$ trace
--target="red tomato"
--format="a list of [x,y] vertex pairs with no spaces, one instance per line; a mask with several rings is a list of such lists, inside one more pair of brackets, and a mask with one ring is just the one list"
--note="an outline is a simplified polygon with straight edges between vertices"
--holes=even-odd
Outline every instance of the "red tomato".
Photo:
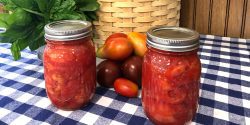
[[138,86],[136,84],[129,80],[123,78],[119,78],[115,80],[114,84],[114,88],[117,93],[124,96],[129,97],[137,97],[138,93]]
[[120,37],[118,38],[114,38],[110,39],[110,41],[105,44],[104,47],[104,53],[107,53],[104,55],[107,55],[107,58],[113,60],[123,60],[130,56],[131,55],[133,51],[133,47],[131,43],[129,42],[127,38]]
[[106,39],[105,43],[109,42],[111,40],[109,39],[117,38],[121,38],[119,37],[126,38],[127,38],[127,35],[123,33],[115,33],[111,35]]

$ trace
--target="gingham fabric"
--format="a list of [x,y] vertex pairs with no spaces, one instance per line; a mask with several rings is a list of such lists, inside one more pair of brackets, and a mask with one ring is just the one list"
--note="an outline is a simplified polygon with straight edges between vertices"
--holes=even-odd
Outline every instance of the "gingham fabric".
[[[55,125],[60,124],[64,125],[83,124],[91,124],[102,125],[111,124],[115,125],[124,124],[138,125],[147,124],[152,124],[146,117],[144,114],[140,98],[128,98],[117,95],[113,90],[100,87],[96,88],[96,94],[87,106],[75,111],[66,111],[60,110],[54,107],[46,96],[42,62],[37,57],[36,52],[30,52],[30,50],[26,49],[22,52],[22,58],[17,61],[13,61],[10,50],[10,45],[1,43],[0,46],[0,125],[10,124],[17,125],[21,125],[25,124],[32,125],[44,125],[51,124]],[[239,124],[244,125],[250,125],[250,40],[224,37],[220,37],[208,35],[201,35],[199,55],[202,63],[202,73],[200,93],[200,99],[198,112],[195,118],[191,124],[203,124],[210,125],[214,124],[219,125]]]

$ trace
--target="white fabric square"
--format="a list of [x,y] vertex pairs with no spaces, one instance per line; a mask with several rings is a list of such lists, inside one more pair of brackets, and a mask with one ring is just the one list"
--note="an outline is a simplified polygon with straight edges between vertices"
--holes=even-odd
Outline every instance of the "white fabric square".
[[87,112],[82,118],[80,121],[80,122],[85,124],[92,125],[95,123],[99,116],[95,114]]
[[223,59],[230,59],[230,56],[226,55],[220,55],[220,58]]
[[43,122],[39,125],[52,125],[46,122]]
[[239,52],[240,54],[249,55],[249,51],[240,49]]
[[205,43],[208,44],[213,44],[213,41],[209,40],[206,40]]
[[6,96],[10,95],[16,91],[15,89],[7,87],[5,87],[1,92],[0,90],[0,95]]
[[226,121],[229,121],[229,113],[225,111],[218,109],[214,109],[214,114],[213,115],[215,118],[222,119]]
[[42,81],[41,83],[37,85],[37,87],[44,88],[45,88],[45,81]]
[[20,82],[28,84],[37,79],[35,78],[21,75],[18,77],[19,81]]
[[59,109],[56,111],[56,113],[65,117],[67,117],[74,111],[66,111]]
[[249,87],[241,86],[241,91],[245,93],[250,94],[250,88]]
[[202,68],[201,71],[203,73],[207,73],[207,68]]
[[245,125],[250,125],[250,118],[249,117],[245,117]]
[[110,124],[111,125],[126,125],[126,124],[116,121],[113,120]]
[[0,108],[0,119],[9,114],[11,111],[3,108]]
[[242,43],[246,43],[246,39],[238,39],[237,41]]
[[239,48],[242,48],[247,49],[247,45],[245,44],[239,44]]
[[225,41],[230,41],[231,40],[230,37],[222,37],[222,40]]
[[35,102],[35,106],[39,107],[44,109],[44,108],[48,107],[51,103],[49,99],[47,98],[42,98],[41,100],[36,103]]
[[250,72],[250,67],[246,66],[241,66],[241,70],[243,71],[247,71]]
[[203,65],[204,64],[209,64],[209,60],[201,59],[200,59]]
[[10,125],[24,125],[31,121],[32,119],[31,118],[24,115],[20,115],[19,117],[10,123]]
[[243,103],[243,107],[250,109],[250,101],[245,99],[242,99]]
[[222,46],[221,51],[227,52],[230,52],[230,48],[223,48]]
[[23,63],[17,61],[13,61],[10,63],[8,63],[8,65],[13,66],[17,66]]
[[240,62],[250,62],[250,59],[248,58],[240,58]]
[[28,93],[24,93],[24,94],[20,96],[20,97],[16,99],[17,101],[25,103],[29,100],[35,96],[33,95]]
[[130,104],[126,103],[122,108],[121,111],[126,112],[124,113],[132,114],[133,115],[136,111],[138,107],[139,106],[137,106]]
[[20,75],[20,74],[15,73],[6,71],[0,69],[0,76],[5,78],[8,79],[14,79]]
[[213,35],[206,35],[206,38],[213,39],[216,37]]
[[209,46],[205,45],[204,44],[203,49],[206,49],[211,50],[212,48],[212,46]]
[[221,62],[219,64],[221,67],[230,68],[230,64],[229,63],[225,63]]
[[218,71],[218,75],[225,77],[229,77],[231,75],[227,72],[221,71]]
[[101,105],[105,107],[108,107],[112,102],[114,100],[108,97],[103,96],[95,103]]
[[228,42],[222,42],[221,45],[224,46],[230,46],[230,43]]
[[221,87],[227,89],[228,89],[228,83],[223,82],[219,81],[216,81],[216,86]]
[[214,97],[216,101],[222,102],[228,104],[228,96],[216,93],[215,93]]

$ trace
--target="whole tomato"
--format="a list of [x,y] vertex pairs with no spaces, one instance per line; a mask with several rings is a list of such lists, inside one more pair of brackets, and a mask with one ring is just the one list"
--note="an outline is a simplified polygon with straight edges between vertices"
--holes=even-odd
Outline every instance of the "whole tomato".
[[123,96],[130,97],[137,97],[138,93],[138,86],[136,84],[129,80],[123,78],[119,78],[115,80],[114,84],[114,88],[117,93]]
[[110,39],[122,37],[123,38],[127,38],[127,35],[123,33],[114,33],[108,37],[105,41],[105,43],[107,43],[111,40]]
[[132,45],[127,38],[122,37],[119,37],[115,38],[111,38],[107,41],[105,42],[104,46],[100,48],[97,52],[97,57],[120,61],[125,59],[131,55],[133,51],[133,47]]
[[108,87],[113,87],[114,81],[121,76],[121,72],[119,64],[113,61],[109,60],[104,60],[106,61],[102,61],[97,67],[97,81],[101,86]]

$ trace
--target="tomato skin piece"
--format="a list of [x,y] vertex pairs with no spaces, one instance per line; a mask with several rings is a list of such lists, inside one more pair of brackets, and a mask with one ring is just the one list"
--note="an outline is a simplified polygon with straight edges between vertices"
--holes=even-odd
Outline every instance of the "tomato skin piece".
[[124,78],[119,78],[115,80],[114,84],[114,88],[117,93],[123,96],[130,97],[137,97],[138,95],[138,86],[134,83],[131,81]]

